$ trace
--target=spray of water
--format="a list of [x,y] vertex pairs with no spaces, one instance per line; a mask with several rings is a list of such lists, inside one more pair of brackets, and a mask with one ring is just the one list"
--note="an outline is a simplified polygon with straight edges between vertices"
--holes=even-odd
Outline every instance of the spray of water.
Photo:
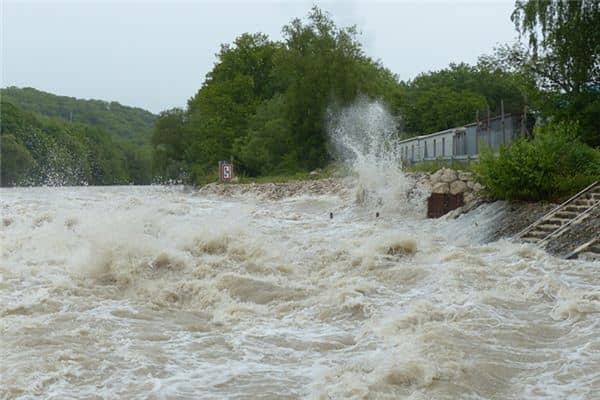
[[399,149],[396,145],[398,139],[396,121],[383,102],[375,101],[362,97],[350,106],[340,109],[330,108],[328,114],[328,131],[336,158],[349,167],[358,178],[356,195],[357,203],[380,208],[384,210],[391,210],[401,208],[407,204],[408,197],[407,193],[414,188],[414,182],[403,173]]

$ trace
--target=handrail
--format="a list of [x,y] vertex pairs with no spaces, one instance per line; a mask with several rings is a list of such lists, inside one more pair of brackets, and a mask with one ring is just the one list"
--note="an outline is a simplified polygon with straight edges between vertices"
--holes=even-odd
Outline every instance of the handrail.
[[571,203],[571,202],[587,192],[593,189],[600,181],[596,181],[591,184],[564,202],[559,205],[549,212],[544,215],[534,222],[515,235],[516,238],[519,238],[533,229],[546,220],[546,218],[558,212]]
[[600,242],[600,238],[594,238],[589,241],[581,245],[571,252],[564,258],[568,259],[572,259],[573,258],[597,242]]

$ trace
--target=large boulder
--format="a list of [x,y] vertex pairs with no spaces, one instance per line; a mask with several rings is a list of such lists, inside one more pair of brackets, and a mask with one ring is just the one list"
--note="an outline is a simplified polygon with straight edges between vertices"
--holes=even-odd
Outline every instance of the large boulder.
[[439,177],[439,181],[447,183],[450,183],[458,179],[457,172],[451,169],[445,168],[443,168]]
[[430,179],[431,185],[433,186],[439,182],[440,182],[440,179],[443,172],[443,169],[441,169],[435,172],[436,173],[431,174]]
[[454,195],[456,194],[463,193],[468,190],[466,183],[461,180],[456,180],[449,185],[449,193]]
[[471,203],[477,198],[473,192],[466,192],[463,199],[465,204],[469,205]]
[[445,194],[449,193],[450,191],[450,187],[448,183],[443,182],[439,182],[435,184],[434,184],[432,189],[432,193]]

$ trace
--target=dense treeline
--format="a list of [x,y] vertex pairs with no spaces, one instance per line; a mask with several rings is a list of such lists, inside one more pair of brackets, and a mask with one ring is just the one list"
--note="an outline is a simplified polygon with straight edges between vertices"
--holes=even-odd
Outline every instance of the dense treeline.
[[145,147],[113,138],[106,132],[89,124],[69,123],[59,118],[45,117],[21,110],[3,98],[1,103],[0,136],[0,182],[2,186],[23,185],[80,185],[84,184],[99,185],[138,183],[147,184],[151,182],[151,167],[149,147]]
[[473,67],[464,64],[452,65],[445,70],[421,75],[409,82],[402,82],[390,71],[364,54],[354,27],[338,28],[326,14],[314,6],[306,22],[296,19],[283,28],[283,42],[270,41],[264,34],[242,34],[230,45],[222,45],[216,64],[195,96],[188,101],[187,109],[174,109],[163,112],[159,117],[152,140],[156,173],[166,178],[175,179],[183,178],[198,182],[214,178],[218,160],[234,157],[242,172],[251,176],[288,173],[321,167],[330,161],[326,130],[327,109],[346,106],[360,96],[383,99],[397,118],[400,131],[405,135],[423,134],[472,122],[478,111],[499,113],[502,98],[507,112],[523,110],[524,97],[521,88],[510,74],[484,64]]
[[329,159],[325,132],[327,107],[331,105],[344,106],[360,94],[391,99],[398,87],[395,77],[378,63],[364,55],[353,28],[338,28],[320,9],[314,8],[306,25],[296,18],[283,29],[284,42],[274,42],[262,34],[244,34],[237,38],[232,45],[222,45],[215,67],[207,76],[203,86],[189,102],[186,110],[169,110],[160,115],[152,141],[155,148],[155,171],[166,179],[186,177],[195,182],[213,178],[218,160],[234,157],[243,172],[252,176],[311,169],[324,165]]
[[600,50],[598,2],[585,0],[580,5],[538,1],[517,1],[512,18],[519,32],[530,39],[530,50],[523,45],[497,49],[495,54],[481,57],[476,65],[452,64],[446,69],[421,74],[409,81],[401,81],[391,72],[364,54],[354,28],[338,28],[326,14],[314,6],[306,22],[296,19],[283,28],[283,41],[272,41],[264,34],[243,34],[230,45],[223,45],[213,69],[196,95],[188,101],[187,108],[168,110],[160,115],[152,138],[155,172],[166,178],[182,178],[196,183],[215,178],[217,161],[233,157],[242,173],[252,176],[291,173],[324,166],[329,160],[326,118],[328,109],[345,106],[360,96],[383,99],[398,122],[398,135],[404,137],[429,133],[474,122],[477,114],[523,113],[526,108],[540,123],[561,122],[584,143],[598,146],[600,134],[599,120],[600,111],[598,75]]
[[117,102],[110,102],[99,100],[86,100],[52,94],[31,88],[8,87],[0,90],[0,97],[5,101],[14,105],[22,110],[32,112],[44,116],[60,118],[70,122],[87,124],[98,128],[108,133],[115,139],[124,139],[139,144],[147,144],[150,138],[157,116],[143,109],[121,105]]
[[523,79],[513,73],[502,70],[497,64],[488,62],[483,57],[476,66],[465,64],[451,64],[448,68],[433,72],[421,74],[414,79],[403,85],[405,89],[401,96],[399,110],[404,120],[405,136],[420,135],[451,128],[474,122],[478,112],[482,118],[489,112],[493,115],[500,114],[504,105],[504,113],[523,113],[526,102],[526,91],[527,85],[531,86],[531,80]]

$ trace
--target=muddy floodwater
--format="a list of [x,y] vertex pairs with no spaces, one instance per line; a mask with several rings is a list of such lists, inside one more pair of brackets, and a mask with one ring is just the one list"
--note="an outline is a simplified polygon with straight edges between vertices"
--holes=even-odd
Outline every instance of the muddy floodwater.
[[0,399],[349,399],[600,399],[600,265],[595,262],[559,260],[534,247],[505,241],[485,243],[487,234],[502,218],[499,204],[487,204],[455,220],[427,220],[418,203],[389,208],[356,204],[352,193],[304,194],[274,200],[248,193],[232,197],[202,195],[176,187],[9,188],[1,190],[0,329]]

